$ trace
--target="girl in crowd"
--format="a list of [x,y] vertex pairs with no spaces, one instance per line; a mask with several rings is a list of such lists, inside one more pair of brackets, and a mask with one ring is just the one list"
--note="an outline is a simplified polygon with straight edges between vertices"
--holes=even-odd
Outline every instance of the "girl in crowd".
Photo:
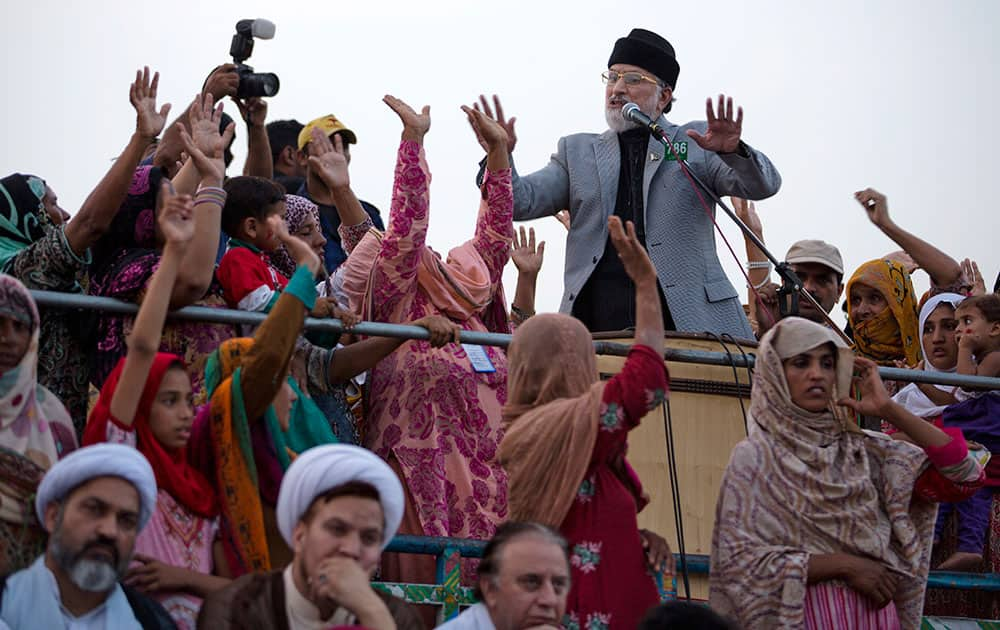
[[39,350],[40,316],[35,303],[25,286],[11,276],[0,274],[0,577],[27,567],[44,550],[45,534],[34,514],[32,498],[46,470],[77,446],[76,434],[68,412],[58,398],[37,381],[37,358]]
[[[14,174],[0,181],[0,216],[0,270],[21,280],[29,289],[82,293],[81,282],[91,258],[90,248],[108,231],[129,187],[133,172],[148,148],[163,128],[170,108],[168,103],[157,112],[156,101],[159,74],[146,69],[138,72],[129,92],[130,101],[136,112],[135,130],[127,145],[104,177],[72,218],[58,204],[55,192],[40,178],[30,175]],[[65,404],[73,419],[77,436],[81,435],[86,421],[90,368],[88,360],[92,334],[87,325],[92,319],[89,313],[79,310],[43,309],[41,313],[38,360],[38,379]]]
[[[609,218],[609,235],[636,290],[636,341],[620,373],[605,384],[599,380],[591,335],[577,319],[555,313],[535,316],[517,328],[509,349],[509,393],[503,416],[507,426],[499,457],[510,477],[510,519],[536,521],[559,529],[571,546],[572,579],[564,625],[568,628],[635,628],[647,610],[658,603],[657,588],[646,569],[663,570],[672,557],[663,539],[638,529],[636,513],[647,503],[639,480],[625,459],[628,432],[638,426],[641,417],[664,401],[667,391],[668,377],[660,352],[664,331],[655,270],[629,222],[626,234],[618,217]],[[645,558],[644,547],[651,549]]]
[[[455,344],[436,350],[425,341],[412,341],[375,367],[370,378],[371,406],[367,414],[364,444],[386,459],[402,478],[408,495],[401,533],[488,539],[507,514],[506,476],[494,459],[501,434],[501,405],[506,397],[507,357],[497,348]],[[384,235],[373,230],[345,177],[330,183],[342,221],[339,231],[349,257],[343,266],[344,291],[349,297],[351,310],[366,320],[399,323],[427,315],[442,315],[450,320],[450,338],[457,342],[459,330],[510,332],[501,282],[513,239],[513,200],[505,132],[501,126],[466,107],[466,113],[485,135],[491,147],[474,238],[442,258],[426,245],[429,216],[429,174],[422,143],[430,125],[429,107],[418,113],[398,99],[387,95],[383,101],[398,114],[404,126],[395,173],[390,225]],[[390,554],[383,557],[383,577],[423,583],[433,578],[434,559]],[[321,163],[322,133],[315,133],[309,145],[311,166]],[[467,580],[472,581],[471,566],[465,566]]]
[[218,535],[218,498],[211,481],[190,464],[188,452],[194,418],[190,379],[180,356],[157,352],[172,292],[184,257],[195,233],[194,206],[190,196],[174,196],[167,181],[163,180],[158,198],[162,205],[157,214],[158,236],[165,242],[157,269],[153,274],[128,341],[128,353],[113,370],[101,390],[100,397],[88,421],[84,439],[85,445],[107,441],[128,444],[143,453],[155,472],[158,490],[156,513],[136,540],[134,559],[140,564],[131,570],[125,582],[150,593],[165,607],[180,629],[194,629],[201,602],[207,594],[228,584],[226,565]]
[[[803,627],[808,628],[918,628],[928,570],[937,500],[961,500],[978,491],[985,473],[958,428],[940,429],[914,415],[889,399],[874,362],[854,355],[831,330],[806,320],[788,317],[767,333],[760,343],[751,402],[749,437],[734,448],[720,491],[712,549],[709,602],[716,611],[734,618],[745,628]],[[911,444],[859,429],[839,406],[888,420],[911,439]],[[856,385],[861,400],[848,399],[854,369],[861,373]]]
[[[233,133],[233,125],[220,132],[222,105],[214,108],[211,94],[200,94],[189,110],[190,135],[182,125],[181,135],[189,158],[172,181],[175,192],[195,194],[196,237],[188,248],[170,299],[170,309],[193,305],[225,307],[219,285],[214,281],[215,261],[220,239],[221,211],[225,197],[222,185],[225,171],[224,152]],[[159,263],[161,255],[155,232],[157,197],[164,174],[159,167],[142,167],[134,171],[128,195],[107,234],[95,245],[89,293],[139,303],[144,299],[151,276]],[[174,321],[165,326],[160,350],[181,356],[192,375],[196,403],[204,402],[202,375],[207,356],[225,340],[236,336],[235,326],[200,322]],[[132,319],[103,313],[98,320],[91,378],[95,385],[101,385],[126,352],[125,341],[132,327]]]

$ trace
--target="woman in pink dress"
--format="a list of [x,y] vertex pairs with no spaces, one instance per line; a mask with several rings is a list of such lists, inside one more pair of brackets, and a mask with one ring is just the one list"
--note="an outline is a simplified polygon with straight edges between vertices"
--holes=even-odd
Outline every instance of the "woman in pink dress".
[[[407,490],[406,513],[399,533],[488,539],[507,514],[507,480],[495,457],[501,434],[501,409],[506,397],[507,361],[502,349],[453,343],[436,349],[427,341],[409,341],[374,367],[370,383],[370,406],[363,431],[363,443],[391,463]],[[454,324],[449,333],[456,342],[460,331],[509,332],[501,281],[513,239],[511,179],[504,128],[475,111],[464,107],[470,121],[489,142],[490,148],[474,238],[441,257],[427,246],[430,175],[421,143],[430,126],[429,107],[419,114],[401,101],[386,95],[384,100],[399,116],[404,125],[397,161],[389,225],[385,234],[363,228],[363,220],[346,220],[340,231],[349,257],[343,268],[343,285],[352,310],[368,320],[403,324],[428,315],[444,315]],[[427,583],[433,580],[433,559],[389,555],[383,562],[383,578]],[[323,157],[337,160],[335,151]]]
[[630,222],[625,233],[618,217],[609,218],[609,233],[627,272],[636,284],[636,341],[620,373],[606,383],[600,382],[591,335],[579,320],[560,314],[536,315],[517,328],[509,349],[509,398],[503,414],[508,425],[499,456],[510,477],[510,508],[512,520],[534,521],[558,528],[570,544],[572,580],[563,627],[573,630],[633,629],[659,598],[650,570],[667,567],[671,558],[663,538],[638,530],[637,513],[646,503],[639,480],[625,459],[628,434],[646,413],[665,400],[668,382],[666,367],[657,348],[662,347],[664,330],[655,271]]
[[[983,484],[985,472],[958,428],[935,428],[890,399],[872,360],[855,356],[831,329],[800,318],[786,318],[769,331],[760,342],[751,398],[749,436],[735,447],[721,484],[712,547],[709,604],[719,613],[733,617],[746,630],[792,627],[812,629],[883,629],[919,627],[930,560],[936,502],[961,500],[975,493]],[[898,428],[912,444],[858,428],[846,410],[883,418]],[[859,400],[848,398],[854,373]]]

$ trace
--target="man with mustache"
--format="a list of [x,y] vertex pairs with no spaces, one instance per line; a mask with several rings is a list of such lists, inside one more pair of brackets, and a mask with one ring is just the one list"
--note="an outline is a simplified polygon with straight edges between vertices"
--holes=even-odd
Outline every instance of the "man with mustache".
[[77,450],[60,460],[47,472],[38,489],[35,505],[39,520],[50,534],[46,552],[31,567],[5,578],[0,609],[0,626],[16,630],[33,628],[116,629],[146,628],[167,629],[175,627],[168,614],[155,602],[120,585],[131,558],[136,537],[148,521],[155,508],[157,492],[155,476],[147,460],[135,449],[115,444],[102,444]]
[[[717,258],[713,227],[714,201],[690,180],[677,162],[686,159],[692,172],[718,196],[730,195],[757,200],[777,193],[781,177],[766,156],[742,141],[742,109],[734,108],[732,99],[719,95],[716,110],[710,98],[706,105],[707,120],[675,125],[663,117],[671,110],[679,68],[672,45],[654,32],[634,28],[627,37],[617,39],[604,74],[606,131],[600,134],[582,133],[561,138],[548,166],[523,178],[513,173],[514,220],[525,221],[553,215],[567,208],[570,216],[561,311],[577,317],[592,331],[615,331],[635,327],[635,289],[609,240],[607,220],[613,214],[633,224],[656,269],[666,330],[724,333],[751,340],[754,336],[735,289],[727,278]],[[643,127],[622,117],[621,109],[630,101],[661,126],[670,142],[669,151]],[[507,128],[510,151],[516,142],[512,118],[507,120],[495,96],[496,119]],[[483,96],[480,103],[488,115],[494,115]]]

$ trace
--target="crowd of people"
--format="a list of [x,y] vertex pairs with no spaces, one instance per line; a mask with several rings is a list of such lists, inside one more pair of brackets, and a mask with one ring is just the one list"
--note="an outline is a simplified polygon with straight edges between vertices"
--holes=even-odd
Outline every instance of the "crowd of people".
[[[740,217],[763,243],[763,227],[752,201],[776,195],[782,180],[767,157],[742,139],[743,112],[724,96],[706,102],[706,120],[678,126],[667,121],[680,69],[673,46],[652,31],[636,29],[615,42],[604,74],[607,132],[563,137],[546,168],[522,177],[512,166],[517,134],[498,97],[461,108],[486,156],[479,168],[477,221],[471,238],[442,255],[428,246],[430,166],[423,142],[431,127],[430,109],[385,96],[402,127],[388,215],[358,197],[349,178],[354,132],[335,116],[267,122],[264,98],[237,99],[240,76],[230,63],[214,69],[187,109],[168,125],[170,106],[157,104],[158,74],[139,70],[128,92],[137,120],[129,142],[80,208],[72,215],[59,207],[53,182],[16,172],[0,184],[0,628],[419,628],[434,625],[434,609],[414,607],[371,586],[371,581],[434,583],[434,558],[383,552],[396,533],[489,540],[481,561],[461,560],[461,581],[475,588],[478,603],[444,625],[452,630],[500,628],[917,628],[923,613],[1000,617],[998,598],[966,592],[925,592],[929,569],[1000,572],[1000,469],[989,453],[1000,451],[1000,393],[881,380],[877,366],[1000,377],[1000,296],[989,292],[976,262],[959,262],[894,222],[885,196],[870,188],[855,194],[862,210],[901,250],[861,264],[849,277],[838,248],[819,239],[797,241],[784,257],[805,288],[797,310],[755,242],[747,237],[748,304],[744,307],[716,257],[712,199],[731,195]],[[734,448],[720,491],[713,538],[708,606],[659,603],[654,574],[673,574],[675,558],[663,537],[638,527],[638,514],[650,500],[627,458],[628,433],[670,395],[661,349],[668,330],[759,339],[746,438]],[[513,222],[556,216],[568,229],[562,313],[535,314],[535,295],[545,245]],[[111,297],[138,305],[138,315],[37,307],[31,289]],[[634,344],[618,375],[601,379],[591,333],[633,329]],[[261,313],[256,326],[168,319],[168,311],[191,305]],[[227,175],[236,124],[221,109],[226,97],[235,101],[247,129],[248,157],[241,175]],[[356,334],[359,320],[425,328],[425,339],[407,340]],[[508,349],[465,343],[467,332],[513,333]],[[656,123],[666,143],[621,114],[629,102]],[[305,317],[338,319],[343,333],[305,331]],[[508,306],[501,275],[511,261],[518,271],[515,295]],[[917,296],[910,278],[918,268],[930,274],[931,291]],[[829,319],[846,291],[847,330]]]

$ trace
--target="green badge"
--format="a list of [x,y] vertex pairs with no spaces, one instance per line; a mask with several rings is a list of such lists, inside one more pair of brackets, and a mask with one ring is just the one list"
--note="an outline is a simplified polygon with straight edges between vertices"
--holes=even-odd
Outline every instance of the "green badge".
[[672,142],[672,151],[665,148],[665,160],[670,161],[675,161],[679,158],[681,160],[686,160],[688,153],[688,144],[685,140],[681,142]]

